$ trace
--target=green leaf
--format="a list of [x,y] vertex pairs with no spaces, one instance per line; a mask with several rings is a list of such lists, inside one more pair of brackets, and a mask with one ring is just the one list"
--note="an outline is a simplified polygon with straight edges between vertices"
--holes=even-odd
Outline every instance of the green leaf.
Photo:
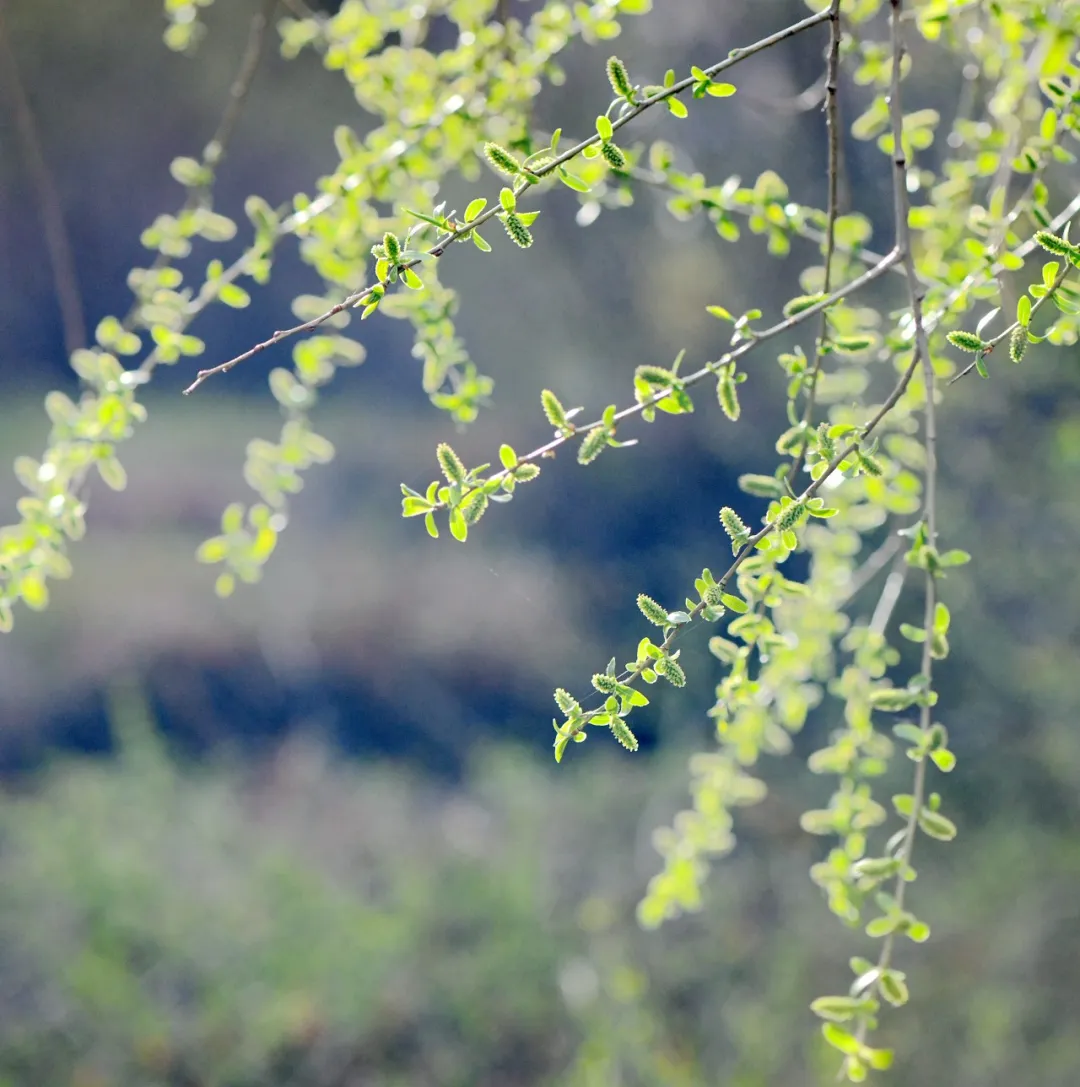
[[774,477],[754,474],[745,474],[738,477],[738,485],[744,492],[758,497],[769,498],[778,498],[786,493],[783,483]]
[[554,755],[556,763],[561,763],[563,755],[567,746],[570,741],[569,735],[560,735],[556,737],[554,745]]
[[879,990],[886,1001],[894,1006],[901,1006],[907,1003],[909,999],[909,992],[905,980],[905,974],[897,970],[885,970],[881,975],[879,981]]
[[667,108],[672,115],[680,119],[685,119],[688,115],[688,110],[684,103],[674,97],[669,97],[666,101]]
[[125,489],[127,484],[127,474],[122,464],[113,455],[97,460],[98,472],[103,481],[114,491],[121,491]]
[[783,313],[786,318],[790,318],[808,310],[819,304],[826,297],[823,293],[819,292],[814,294],[798,296],[788,301],[783,308]]
[[939,771],[945,773],[949,773],[956,766],[956,758],[953,752],[945,748],[939,748],[930,752],[929,756]]
[[834,1022],[843,1022],[854,1018],[857,1013],[864,1008],[866,1002],[859,998],[844,996],[822,996],[811,1002],[810,1009],[814,1014],[824,1019]]
[[560,166],[558,169],[558,175],[561,181],[567,186],[575,191],[583,193],[587,193],[591,191],[591,187],[578,177]]
[[737,89],[734,85],[727,83],[711,83],[706,87],[707,93],[711,96],[725,98],[735,94]]
[[855,1036],[843,1028],[832,1022],[825,1022],[822,1027],[822,1032],[825,1039],[831,1046],[846,1054],[854,1054],[858,1052],[860,1044]]
[[605,115],[599,115],[596,120],[596,130],[602,141],[606,142],[611,140],[613,133],[613,127],[609,118]]
[[922,807],[919,812],[918,820],[920,828],[929,836],[942,841],[951,841],[957,836],[957,828],[953,822],[938,812],[932,811],[926,807]]
[[465,542],[468,532],[468,524],[463,513],[460,509],[455,509],[451,511],[449,523],[450,531],[454,538],[460,542]]
[[470,202],[465,211],[464,216],[465,222],[470,222],[477,218],[484,210],[487,204],[486,198],[476,198]]
[[938,565],[942,567],[951,567],[964,565],[971,561],[971,557],[969,553],[965,551],[957,549],[953,549],[945,552],[938,557]]

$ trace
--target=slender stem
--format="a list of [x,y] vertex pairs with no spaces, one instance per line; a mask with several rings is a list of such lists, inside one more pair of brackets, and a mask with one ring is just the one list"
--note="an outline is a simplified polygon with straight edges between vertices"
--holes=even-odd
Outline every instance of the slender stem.
[[[929,546],[936,546],[936,449],[935,380],[922,314],[924,289],[916,274],[908,221],[909,204],[906,185],[907,163],[903,143],[903,111],[900,86],[904,48],[900,24],[904,0],[890,0],[890,34],[892,45],[892,79],[889,104],[893,142],[894,202],[896,241],[907,277],[914,334],[913,364],[921,359],[925,388],[925,426],[926,474],[923,512]],[[893,890],[895,910],[902,911],[920,815],[924,804],[928,758],[924,755],[916,764],[912,794],[912,808],[905,825],[898,858],[900,863]],[[936,586],[934,571],[928,568],[925,579],[924,626],[926,633],[922,651],[921,676],[928,695],[931,688],[933,659],[931,634],[936,610]],[[883,938],[873,991],[881,993],[881,976],[890,966],[895,949],[896,933],[892,931]],[[931,728],[931,706],[927,697],[921,706],[920,727],[925,734]],[[865,1039],[869,1024],[865,1017],[860,1020],[857,1036],[861,1044]]]
[[[828,294],[831,287],[832,266],[835,247],[835,229],[838,210],[838,188],[840,141],[837,93],[838,87],[839,54],[841,41],[840,0],[832,0],[829,10],[830,28],[830,39],[825,90],[825,106],[828,141],[828,188],[824,253],[824,266],[823,293]],[[807,431],[812,423],[820,371],[829,337],[829,319],[827,311],[822,311],[820,331],[816,342],[814,363],[806,381],[807,395],[801,422],[803,433],[798,452],[791,465],[786,482],[791,489],[803,464],[808,444]]]
[[[1047,301],[1051,298],[1073,269],[1073,265],[1067,259],[1063,259],[1062,267],[1044,295],[1036,300],[1031,306],[1029,321]],[[986,343],[985,349],[981,352],[979,358],[985,355],[1010,335],[1019,325],[1019,321],[1015,321],[1005,329]],[[977,367],[977,362],[973,362],[949,381],[949,385],[954,384]]]
[[[231,85],[227,102],[215,131],[203,150],[201,164],[212,172],[207,183],[189,192],[181,210],[181,215],[208,200],[216,169],[224,158],[249,95],[265,46],[269,20],[279,0],[262,0],[261,6],[252,17],[246,43],[237,72]],[[137,298],[122,321],[123,326],[129,330],[135,328],[142,302]],[[156,348],[144,360],[138,370],[145,381],[157,364],[158,356]],[[159,252],[152,264],[152,270],[158,271],[170,264],[170,258]],[[189,305],[189,320],[204,307],[193,310]],[[227,281],[223,278],[218,281],[222,286]]]
[[30,101],[21,80],[15,55],[8,38],[5,22],[5,1],[0,0],[0,75],[11,103],[43,223],[46,247],[51,267],[63,329],[65,348],[68,355],[86,345],[87,339],[82,300],[70,241],[65,225],[60,196],[43,151]]
[[[683,388],[692,387],[707,377],[716,375],[719,369],[728,365],[751,351],[763,342],[789,331],[829,307],[846,298],[885,274],[900,258],[896,251],[884,257],[880,263],[810,307],[763,330],[754,332],[753,337],[722,356],[719,360],[709,363],[679,381]],[[549,442],[518,458],[518,463],[535,461],[547,456],[569,440],[598,426],[605,425],[602,418],[559,434]],[[667,388],[622,409],[612,417],[615,423],[636,415],[664,399],[670,393]],[[503,469],[486,478],[485,482],[494,482],[511,474],[511,470]],[[821,484],[821,480],[815,482],[804,497],[812,496]],[[435,510],[446,508],[446,503],[435,503],[430,509]],[[884,414],[878,413],[869,429],[877,425]],[[896,404],[893,396],[886,402],[888,411]],[[845,454],[838,457],[833,466],[844,459]],[[853,452],[854,444],[845,453]]]
[[262,0],[261,6],[252,18],[247,41],[238,72],[230,88],[228,101],[217,129],[203,153],[203,161],[207,165],[214,168],[223,157],[243,108],[264,50],[266,35],[271,16],[279,0]]
[[[901,537],[894,532],[852,574],[845,594],[838,606],[845,604],[854,598],[864,588],[897,556],[902,544]],[[875,626],[872,621],[871,628]]]
[[[372,286],[365,285],[315,318],[292,327],[276,331],[269,337],[242,353],[216,366],[199,371],[194,381],[183,391],[189,395],[210,377],[227,372],[240,363],[291,337],[313,331],[331,318],[370,297]],[[754,55],[830,19],[827,10],[810,16],[746,47],[734,50],[723,60],[704,70],[710,79]],[[495,217],[501,210],[498,202],[469,222],[449,231],[421,256],[398,265],[398,273],[416,266],[426,257],[441,257],[450,245],[463,239],[475,229]],[[698,81],[693,75],[644,99],[612,122],[612,131],[617,131],[652,107],[692,88]],[[560,154],[546,165],[530,172],[531,178],[542,178],[552,175],[564,164],[601,141],[597,133]],[[514,186],[515,196],[519,196],[535,182],[526,178]]]

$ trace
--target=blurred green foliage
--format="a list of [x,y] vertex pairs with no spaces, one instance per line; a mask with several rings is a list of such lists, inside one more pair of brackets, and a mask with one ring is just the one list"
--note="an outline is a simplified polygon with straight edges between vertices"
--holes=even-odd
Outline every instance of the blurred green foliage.
[[[0,1083],[7,1085],[333,1087],[340,1085],[565,1085],[569,1087],[828,1084],[836,1064],[806,1030],[792,1030],[818,986],[836,982],[846,942],[804,877],[814,847],[790,828],[803,797],[793,779],[748,822],[747,843],[726,863],[708,911],[644,935],[633,921],[650,831],[682,788],[682,757],[631,763],[598,755],[555,773],[511,748],[490,750],[462,789],[439,787],[393,767],[344,768],[314,741],[296,741],[259,767],[180,768],[165,755],[133,690],[119,688],[112,712],[123,747],[118,763],[77,760],[53,767],[29,788],[6,794],[0,809]],[[920,948],[913,969],[920,995],[895,1035],[898,1087],[931,1081],[979,1087],[1027,1081],[1050,1087],[1074,1083],[1080,1057],[1075,901],[1080,891],[1080,849],[1069,833],[1034,833],[1004,818],[965,828],[964,864],[944,875],[942,852],[926,850],[925,911],[936,927],[932,953]]]
[[[0,1065],[12,1083],[707,1083],[831,1081],[830,1061],[795,1028],[812,994],[847,984],[838,967],[855,943],[831,932],[804,871],[822,858],[808,841],[780,836],[823,797],[792,780],[749,823],[748,847],[727,860],[710,891],[710,912],[646,939],[632,926],[632,906],[655,863],[640,841],[671,813],[648,805],[681,778],[665,760],[634,772],[600,759],[557,782],[519,756],[494,752],[459,796],[389,771],[331,771],[318,750],[286,750],[270,768],[180,773],[139,736],[128,736],[119,768],[79,764],[48,773],[33,796],[4,801],[0,945],[4,973]],[[921,996],[895,1039],[902,1082],[1012,1083],[1035,1072],[1041,1084],[1074,1083],[1080,1058],[1073,1034],[1077,860],[1071,841],[1079,760],[1071,719],[1076,704],[1074,539],[1075,377],[1038,350],[990,394],[980,387],[949,399],[951,448],[943,463],[951,536],[977,535],[987,552],[983,597],[953,579],[967,631],[953,658],[960,678],[942,684],[959,750],[977,764],[948,810],[965,831],[963,863],[920,884],[920,913],[935,925],[928,961],[909,969]],[[23,459],[18,476],[32,493],[19,509],[34,531],[9,538],[14,548],[35,549],[17,588],[28,605],[45,606],[44,579],[69,572],[54,531],[81,537],[82,502],[53,511],[53,498],[92,464],[110,487],[127,482],[111,448],[139,417],[109,353],[73,359],[89,390],[80,404],[53,393],[49,415],[67,447],[60,467]],[[648,181],[669,186],[677,219],[703,211],[723,238],[734,241],[740,216],[780,254],[821,223],[770,173],[749,188],[706,186],[703,176],[675,170],[655,143]],[[295,490],[296,469],[328,458],[334,447],[290,419],[278,446],[249,446],[249,483],[279,499]],[[200,557],[227,562],[242,580],[253,580],[283,525],[263,506],[246,522],[233,506]],[[181,255],[191,236],[224,243],[232,223],[207,209],[155,224],[144,240],[165,255]],[[967,265],[945,260],[963,217],[948,202],[915,218],[942,283],[964,280]],[[326,336],[297,347],[296,372],[314,388],[333,367],[364,358],[354,341]],[[166,322],[154,336],[153,359],[171,364],[204,345]],[[242,309],[250,299],[215,260],[206,271],[206,297]],[[939,114],[924,108],[906,118],[905,133],[919,150],[930,148]],[[101,349],[125,356],[132,334],[108,317],[96,330]],[[272,372],[273,395],[287,409],[307,395],[286,369]],[[879,93],[856,133],[880,140],[889,114]],[[175,159],[173,176],[189,189],[203,185],[198,160]],[[945,6],[919,4],[922,36],[934,42]],[[632,507],[637,479],[606,489],[607,507]],[[880,88],[889,73],[869,48],[859,77]],[[841,219],[844,245],[867,240],[869,220]],[[169,3],[176,28],[194,28],[197,3]],[[249,207],[260,259],[269,208]],[[986,142],[993,173],[1000,134],[973,130],[966,139]],[[338,132],[342,161],[366,161],[348,133]],[[469,417],[491,387],[471,384],[463,402]],[[733,385],[720,398],[729,420],[740,412]],[[1034,187],[1031,210],[1037,222],[1051,196]],[[760,457],[766,444],[751,436],[738,455]],[[1007,19],[1011,43],[1022,43],[1023,22]],[[424,364],[453,355],[445,338]],[[350,267],[324,278],[354,287]],[[942,864],[930,843],[924,873]],[[190,45],[180,29],[169,44]]]

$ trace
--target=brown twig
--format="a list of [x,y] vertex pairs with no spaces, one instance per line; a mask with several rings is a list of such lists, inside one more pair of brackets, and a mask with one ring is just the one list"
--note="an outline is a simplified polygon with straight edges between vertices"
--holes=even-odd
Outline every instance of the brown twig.
[[[925,385],[925,420],[924,441],[926,453],[925,489],[923,511],[927,543],[936,547],[936,448],[935,379],[922,312],[924,289],[915,270],[908,219],[909,207],[906,184],[907,162],[903,142],[903,111],[900,86],[902,61],[905,50],[900,26],[903,0],[891,0],[890,34],[892,45],[892,69],[889,107],[893,142],[895,239],[908,278],[909,300],[914,330],[912,366],[921,361]],[[928,757],[924,754],[916,763],[912,792],[912,808],[905,825],[898,856],[900,862],[893,889],[894,908],[898,912],[903,910],[911,860],[925,796]],[[924,627],[926,634],[923,644],[920,674],[928,696],[932,678],[933,654],[933,629],[936,606],[936,587],[934,571],[928,568],[925,576]],[[881,993],[881,978],[891,965],[897,934],[892,930],[884,937],[871,991]],[[925,735],[931,729],[931,704],[926,696],[921,704],[920,727]],[[860,1044],[864,1042],[869,1022],[864,1015],[860,1020],[856,1036]]]
[[0,0],[0,70],[7,96],[10,100],[43,223],[46,247],[51,267],[63,329],[65,348],[68,355],[85,346],[87,341],[82,300],[70,241],[65,224],[60,196],[43,151],[30,101],[21,80],[15,55],[9,41],[5,23],[5,0]]
[[264,50],[266,35],[271,16],[279,0],[262,0],[261,6],[252,18],[247,41],[238,72],[230,88],[227,104],[215,133],[203,152],[203,163],[212,168],[219,164],[229,143],[249,92]]
[[[199,371],[195,379],[184,391],[185,395],[190,394],[211,377],[228,372],[237,365],[291,337],[313,331],[327,321],[370,296],[372,286],[365,285],[315,318],[292,327],[276,331],[269,337],[242,353],[216,366]],[[728,57],[704,70],[709,77],[713,77],[758,53],[799,34],[827,20],[830,14],[827,10],[808,17],[746,47],[732,50]],[[696,77],[690,76],[650,96],[612,121],[612,132],[617,131],[652,107],[692,88],[697,82]],[[462,239],[501,212],[501,205],[496,203],[475,219],[444,235],[425,253],[425,257],[441,257],[450,245]],[[543,178],[554,174],[560,167],[600,141],[600,135],[596,134],[581,141],[556,157],[543,167],[531,172],[534,178]],[[424,257],[419,257],[398,266],[399,273],[419,265]],[[515,196],[520,196],[533,182],[522,181],[514,187]]]
[[[764,342],[791,330],[831,306],[857,292],[870,283],[884,275],[901,257],[894,251],[882,258],[881,262],[812,306],[765,329],[754,332],[751,338],[725,354],[717,361],[708,363],[680,380],[681,387],[689,388],[710,376],[716,376],[719,370],[748,353]],[[518,464],[540,460],[573,438],[605,424],[602,418],[589,423],[575,426],[572,431],[559,434],[549,442],[518,458]],[[660,402],[670,393],[666,388],[652,396],[639,401],[616,412],[612,418],[613,424],[636,415]],[[510,475],[512,470],[502,469],[487,478],[484,482],[491,483]],[[810,497],[816,492],[822,481],[818,479],[802,497]],[[877,426],[883,416],[879,414],[874,417],[865,433]],[[855,449],[853,444],[835,462],[834,467]],[[434,503],[431,510],[446,509],[447,503]],[[886,403],[886,414],[895,404],[895,399],[891,397]]]
[[[838,190],[840,139],[837,108],[839,54],[841,41],[840,0],[832,0],[829,10],[830,34],[825,90],[825,107],[828,142],[828,177],[827,214],[824,245],[824,277],[822,291],[826,294],[830,292],[832,267],[835,247],[835,228],[838,211]],[[798,452],[791,465],[787,478],[787,486],[791,489],[804,461],[808,443],[807,431],[812,422],[822,361],[825,355],[829,334],[829,319],[827,310],[823,310],[819,334],[816,342],[814,362],[807,381],[808,391],[801,422],[803,433]]]

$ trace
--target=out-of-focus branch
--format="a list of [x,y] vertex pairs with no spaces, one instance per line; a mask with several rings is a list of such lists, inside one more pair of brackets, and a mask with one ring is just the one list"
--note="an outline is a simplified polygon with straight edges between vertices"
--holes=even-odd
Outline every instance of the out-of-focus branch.
[[16,58],[7,34],[5,2],[0,0],[0,73],[5,95],[9,99],[43,223],[46,247],[51,267],[63,329],[65,348],[68,354],[86,345],[86,332],[82,300],[69,238],[64,220],[61,200],[42,148],[32,107],[19,74]]

